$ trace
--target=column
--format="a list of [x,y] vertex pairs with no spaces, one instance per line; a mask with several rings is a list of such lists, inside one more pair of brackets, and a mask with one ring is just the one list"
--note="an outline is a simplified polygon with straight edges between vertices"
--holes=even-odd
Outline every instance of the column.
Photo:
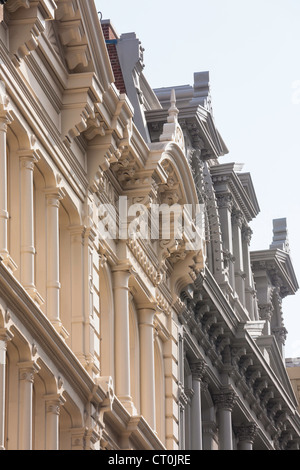
[[256,436],[257,430],[257,425],[254,423],[248,423],[242,425],[235,428],[235,432],[238,438],[238,450],[253,450],[253,444]]
[[232,229],[231,214],[233,206],[233,201],[232,197],[230,193],[224,194],[217,194],[218,205],[220,221],[221,225],[223,248],[224,248],[224,258],[227,263],[228,267],[229,281],[233,291],[235,287],[234,266],[233,250],[232,235]]
[[19,152],[20,164],[20,191],[21,235],[21,281],[24,287],[38,305],[42,304],[43,300],[36,291],[35,282],[35,248],[34,225],[34,193],[33,178],[34,166],[38,159],[33,151],[26,151],[24,152]]
[[191,388],[187,388],[186,387],[185,392],[187,399],[187,403],[185,409],[185,449],[190,449],[192,444],[191,433],[192,424],[191,421],[192,421],[191,416],[191,405],[194,394],[194,390]]
[[113,270],[114,307],[115,315],[115,371],[116,393],[117,396],[129,412],[132,412],[132,402],[130,386],[130,349],[129,326],[129,279],[131,274],[129,265],[125,264],[116,266]]
[[65,402],[62,396],[58,395],[51,396],[45,396],[46,402],[46,450],[59,450],[59,419],[61,407]]
[[214,395],[214,400],[217,407],[218,414],[219,436],[219,442],[220,450],[233,450],[232,425],[232,412],[234,407],[235,401],[235,394],[231,389],[227,390],[225,389]]
[[33,405],[33,392],[34,374],[38,372],[39,368],[36,364],[32,362],[26,363],[20,363],[19,366],[19,432],[19,441],[18,450],[32,450],[32,427]]
[[141,413],[154,431],[156,429],[155,422],[155,376],[154,353],[154,321],[155,309],[150,307],[138,308],[140,354],[140,382],[141,404]]
[[46,193],[47,207],[47,315],[49,319],[59,331],[61,327],[60,312],[60,275],[59,271],[60,263],[59,240],[59,213],[60,201],[62,198],[62,193],[56,188]]
[[235,289],[240,301],[243,306],[245,306],[245,277],[243,261],[242,235],[242,228],[244,219],[243,214],[239,211],[235,211],[232,216],[233,232],[233,252],[235,260]]
[[203,422],[203,450],[215,450],[216,448],[216,444],[217,440],[216,437],[218,433],[217,431],[217,427],[215,422]]
[[6,360],[7,342],[12,339],[13,335],[7,330],[1,329],[0,332],[0,450],[5,450],[5,424],[6,408],[5,404],[6,398]]
[[244,226],[242,232],[242,240],[243,260],[245,276],[245,306],[248,312],[251,320],[258,320],[258,318],[255,318],[254,299],[255,291],[254,286],[253,275],[251,267],[250,254],[249,249],[252,235],[252,231],[249,226]]
[[[85,321],[85,315],[83,288],[83,276],[87,274],[84,272],[83,249],[83,239],[84,229],[81,225],[77,227],[70,227],[71,257],[71,297],[72,307],[71,311],[72,319],[72,333],[71,340],[72,349],[81,362],[85,365],[85,327],[84,329]],[[87,279],[90,285],[90,279],[88,275]],[[89,310],[85,313],[90,313]],[[87,314],[87,319],[90,317]]]
[[9,116],[5,110],[1,110],[2,106],[0,106],[0,254],[4,261],[8,258],[8,221],[9,217],[8,210],[8,197],[7,190],[8,192],[7,171],[7,144],[6,140],[7,134],[7,125],[11,122]]
[[202,450],[202,422],[201,399],[201,383],[205,370],[206,366],[204,361],[198,361],[200,362],[190,364],[190,368],[192,373],[192,387],[194,392],[191,403],[191,450]]

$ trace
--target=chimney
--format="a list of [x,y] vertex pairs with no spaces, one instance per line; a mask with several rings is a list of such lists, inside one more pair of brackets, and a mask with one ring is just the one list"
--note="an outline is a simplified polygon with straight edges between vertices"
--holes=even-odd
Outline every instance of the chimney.
[[115,80],[115,85],[121,94],[126,93],[126,89],[120,64],[117,51],[117,44],[119,38],[113,26],[109,20],[101,20],[101,25],[109,56]]

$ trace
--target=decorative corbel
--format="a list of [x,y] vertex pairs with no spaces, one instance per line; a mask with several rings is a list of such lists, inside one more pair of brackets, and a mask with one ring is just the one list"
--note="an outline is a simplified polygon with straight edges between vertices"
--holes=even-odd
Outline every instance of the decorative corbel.
[[54,19],[56,4],[54,0],[39,0],[30,2],[27,0],[11,0],[7,3],[6,8],[10,13],[8,21],[9,31],[9,45],[11,57],[14,64],[18,67],[22,59],[23,59],[38,47],[38,38],[45,30],[45,21]]

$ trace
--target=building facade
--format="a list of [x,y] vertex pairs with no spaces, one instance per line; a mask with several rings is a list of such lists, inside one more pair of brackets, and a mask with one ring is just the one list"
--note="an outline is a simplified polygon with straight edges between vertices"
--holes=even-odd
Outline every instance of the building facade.
[[300,410],[300,358],[298,357],[296,358],[290,358],[286,359],[286,364],[288,375],[292,384],[294,391],[298,401],[298,413]]
[[10,450],[179,450],[274,450],[299,449],[300,427],[297,399],[284,365],[284,329],[282,299],[297,292],[298,286],[290,257],[285,219],[275,220],[272,244],[265,251],[250,251],[251,221],[260,212],[251,177],[239,164],[222,163],[222,157],[229,152],[215,125],[211,104],[209,76],[206,72],[194,73],[194,85],[152,90],[144,75],[143,48],[135,33],[117,34],[109,20],[100,20],[93,0],[9,0],[1,2],[0,50],[0,448]]

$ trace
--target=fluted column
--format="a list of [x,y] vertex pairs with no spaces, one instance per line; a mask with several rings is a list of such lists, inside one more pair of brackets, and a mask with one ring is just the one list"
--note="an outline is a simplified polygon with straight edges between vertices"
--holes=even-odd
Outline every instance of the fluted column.
[[150,426],[155,430],[155,377],[154,354],[154,321],[155,309],[150,307],[140,308],[138,309],[140,350],[140,382],[141,404],[141,412]]
[[0,330],[0,450],[5,450],[5,423],[6,409],[5,405],[6,397],[6,362],[7,342],[12,339],[12,334],[8,330],[2,329],[4,330]]
[[47,315],[49,319],[58,330],[61,328],[60,311],[60,286],[61,288],[59,269],[60,258],[59,243],[59,214],[60,200],[63,198],[61,193],[57,188],[46,192],[47,210]]
[[11,121],[8,113],[7,113],[0,104],[0,254],[4,261],[8,259],[8,222],[9,218],[8,209],[8,199],[7,162],[7,131],[8,125]]
[[32,362],[19,364],[19,430],[19,450],[32,450],[32,427],[33,405],[33,392],[34,374],[38,372],[39,368],[36,364]]
[[238,438],[238,450],[253,450],[253,444],[256,436],[257,430],[257,425],[254,423],[248,423],[237,427],[235,429],[236,434]]
[[130,383],[130,348],[129,325],[129,279],[131,274],[129,265],[125,264],[123,265],[119,265],[113,268],[113,281],[114,299],[115,321],[115,371],[116,393],[118,397],[128,411],[132,412],[132,403]]
[[62,396],[56,395],[51,396],[45,396],[46,402],[46,450],[59,450],[59,420],[61,407],[65,401]]
[[202,442],[202,421],[201,398],[201,383],[205,370],[206,366],[204,361],[200,361],[195,363],[190,364],[190,368],[192,373],[192,381],[193,395],[191,403],[191,450],[202,450],[203,443]]
[[218,414],[219,436],[220,450],[233,450],[232,425],[232,412],[234,407],[235,401],[235,392],[229,389],[225,389],[214,395],[214,401],[217,407]]
[[239,297],[241,304],[245,307],[245,277],[243,256],[242,235],[242,228],[244,219],[242,213],[239,211],[235,211],[232,217],[233,231],[233,251],[235,259],[235,290]]

